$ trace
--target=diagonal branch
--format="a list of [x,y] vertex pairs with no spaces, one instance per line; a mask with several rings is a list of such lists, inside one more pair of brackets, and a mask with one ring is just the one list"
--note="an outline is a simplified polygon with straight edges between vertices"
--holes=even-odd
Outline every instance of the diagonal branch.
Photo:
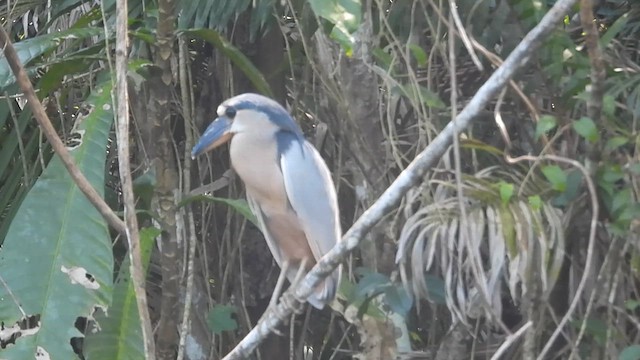
[[364,235],[384,216],[398,204],[407,191],[420,181],[429,168],[434,166],[450,145],[454,136],[469,125],[477,114],[484,109],[485,105],[504,88],[516,71],[527,63],[530,57],[540,46],[543,39],[559,24],[577,0],[558,0],[538,24],[523,39],[504,62],[478,91],[465,108],[459,114],[454,121],[450,122],[423,152],[419,154],[372,206],[359,218],[336,246],[320,260],[297,287],[288,290],[283,296],[287,301],[281,301],[273,311],[267,313],[249,333],[223,360],[246,358],[274,329],[288,319],[294,308],[305,300],[322,280],[331,273],[350,252],[357,247]]
[[65,167],[78,187],[108,223],[112,227],[121,234],[126,235],[126,225],[113,211],[88,181],[76,165],[72,157],[53,126],[36,94],[28,76],[22,65],[16,52],[4,27],[0,26],[0,46],[16,78],[16,80],[23,92],[30,108],[39,125],[55,152],[61,159]]

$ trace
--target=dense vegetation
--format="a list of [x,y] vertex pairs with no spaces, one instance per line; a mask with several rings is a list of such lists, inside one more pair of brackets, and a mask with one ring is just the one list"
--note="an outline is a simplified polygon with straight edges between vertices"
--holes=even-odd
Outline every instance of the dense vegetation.
[[[471,128],[465,129],[438,163],[371,232],[347,261],[337,310],[307,310],[264,341],[252,357],[262,359],[395,359],[489,359],[499,351],[503,359],[640,359],[640,291],[637,280],[640,269],[640,160],[638,156],[640,108],[640,2],[632,0],[581,0],[557,27],[503,92],[476,117]],[[415,0],[411,1],[355,0],[130,0],[129,5],[129,52],[130,158],[150,316],[158,359],[221,359],[256,324],[268,304],[279,273],[245,203],[241,183],[229,168],[226,149],[192,162],[189,151],[222,100],[243,92],[259,92],[285,103],[329,165],[338,189],[343,229],[348,229],[423,149],[460,112],[497,67],[556,2],[552,0]],[[111,227],[82,195],[40,130],[4,56],[0,61],[0,359],[31,359],[37,351],[43,359],[143,359],[143,338],[129,264],[127,238]],[[0,2],[0,24],[7,30],[53,125],[79,168],[115,212],[125,217],[115,131],[115,0],[18,0]]]

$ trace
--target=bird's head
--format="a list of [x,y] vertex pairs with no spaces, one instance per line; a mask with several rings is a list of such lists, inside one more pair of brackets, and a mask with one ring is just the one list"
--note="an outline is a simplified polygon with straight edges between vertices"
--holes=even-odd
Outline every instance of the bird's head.
[[272,135],[279,131],[289,132],[302,137],[302,131],[285,109],[275,101],[262,95],[247,93],[228,99],[217,108],[217,117],[207,128],[192,150],[192,158],[211,150],[231,140],[235,134],[244,133],[250,133],[260,136],[267,136]]

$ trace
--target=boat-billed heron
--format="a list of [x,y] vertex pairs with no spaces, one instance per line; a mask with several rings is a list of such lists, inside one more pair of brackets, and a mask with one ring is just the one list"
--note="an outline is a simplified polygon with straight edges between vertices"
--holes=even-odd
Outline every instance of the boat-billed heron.
[[[230,140],[230,157],[231,165],[244,183],[248,202],[257,219],[272,254],[286,276],[292,284],[299,271],[307,271],[341,239],[341,233],[336,194],[329,170],[318,152],[313,145],[306,141],[300,128],[286,110],[275,101],[257,94],[242,94],[223,102],[217,109],[217,119],[210,124],[191,152],[193,158]],[[334,298],[339,280],[339,271],[322,282],[308,300],[315,307],[321,309]]]

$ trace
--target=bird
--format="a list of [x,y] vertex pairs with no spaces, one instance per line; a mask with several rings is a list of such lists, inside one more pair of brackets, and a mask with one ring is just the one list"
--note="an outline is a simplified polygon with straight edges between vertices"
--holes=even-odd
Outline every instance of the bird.
[[[328,167],[315,147],[305,139],[301,129],[288,112],[276,101],[260,94],[246,93],[227,99],[217,109],[217,117],[207,128],[192,150],[192,159],[229,142],[229,153],[231,166],[245,185],[247,201],[256,218],[270,250],[283,275],[293,284],[297,274],[306,272],[342,238],[336,190]],[[307,300],[315,308],[322,309],[334,299],[338,287],[341,271],[337,270],[319,284]]]

